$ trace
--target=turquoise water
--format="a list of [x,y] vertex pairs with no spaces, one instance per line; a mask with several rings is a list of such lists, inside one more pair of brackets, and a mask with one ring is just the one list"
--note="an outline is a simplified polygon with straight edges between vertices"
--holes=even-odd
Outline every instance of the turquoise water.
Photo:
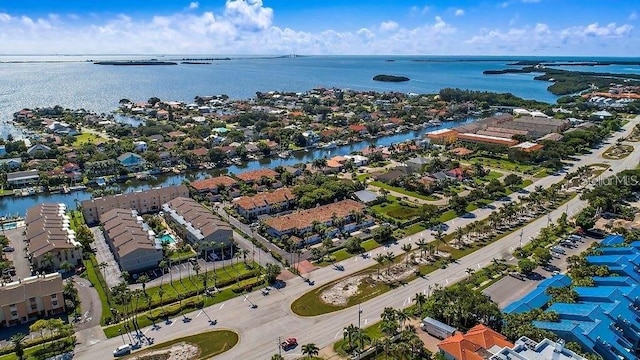
[[172,244],[176,242],[175,238],[171,235],[169,234],[165,234],[158,238],[160,239],[161,243]]

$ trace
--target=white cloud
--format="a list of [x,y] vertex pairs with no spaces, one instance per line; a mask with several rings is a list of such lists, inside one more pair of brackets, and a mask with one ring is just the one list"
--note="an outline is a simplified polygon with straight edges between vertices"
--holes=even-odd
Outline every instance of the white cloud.
[[397,22],[393,21],[384,21],[386,22],[382,22],[380,26],[380,30],[386,32],[394,31],[398,29],[399,25]]
[[534,33],[537,35],[546,35],[551,33],[550,29],[548,25],[543,23],[537,23],[534,29]]
[[508,1],[506,1],[502,2],[499,6],[502,8],[505,8],[509,6],[510,5]]
[[412,6],[410,9],[410,14],[413,15],[417,15],[421,14],[423,15],[429,12],[431,7],[427,6],[420,7],[416,6]]
[[466,12],[462,9],[457,9],[455,12],[455,16],[463,16],[465,13]]
[[637,13],[634,11],[629,15],[628,20],[632,21],[637,19]]
[[241,28],[252,30],[264,30],[271,26],[273,15],[273,9],[263,6],[262,0],[226,0],[224,15],[235,25]]
[[12,18],[9,14],[5,13],[0,13],[0,22],[4,22],[5,23],[9,22]]
[[633,25],[626,24],[618,26],[616,23],[610,23],[604,26],[601,26],[597,23],[592,23],[585,26],[577,26],[569,28],[563,30],[561,34],[562,38],[581,37],[623,37],[629,34],[633,29]]
[[193,10],[198,9],[199,5],[199,2],[195,1],[196,2],[190,2],[189,7],[188,5],[188,9]]

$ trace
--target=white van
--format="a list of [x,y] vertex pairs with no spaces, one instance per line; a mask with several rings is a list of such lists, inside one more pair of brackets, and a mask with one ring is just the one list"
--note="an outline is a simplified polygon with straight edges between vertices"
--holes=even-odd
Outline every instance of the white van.
[[132,345],[130,344],[124,344],[126,345],[122,345],[115,349],[113,352],[114,357],[117,357],[127,355],[131,353],[132,349]]

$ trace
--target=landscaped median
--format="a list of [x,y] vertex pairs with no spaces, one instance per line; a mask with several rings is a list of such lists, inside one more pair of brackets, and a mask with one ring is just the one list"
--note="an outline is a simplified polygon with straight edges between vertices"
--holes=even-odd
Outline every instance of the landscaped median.
[[171,357],[189,359],[208,359],[225,352],[234,347],[239,342],[239,337],[237,333],[229,330],[217,330],[179,338],[147,348],[143,351],[133,354],[125,358],[132,360],[144,360],[165,359]]

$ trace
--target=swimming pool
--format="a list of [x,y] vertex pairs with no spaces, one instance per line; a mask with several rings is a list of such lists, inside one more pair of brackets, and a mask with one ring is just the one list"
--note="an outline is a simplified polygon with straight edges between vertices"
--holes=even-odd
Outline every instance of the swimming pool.
[[7,230],[16,229],[17,227],[17,223],[15,222],[9,222],[11,223],[6,223],[0,226],[2,230]]
[[172,244],[176,242],[175,238],[172,235],[168,234],[164,234],[158,239],[162,242],[160,243],[171,244]]

